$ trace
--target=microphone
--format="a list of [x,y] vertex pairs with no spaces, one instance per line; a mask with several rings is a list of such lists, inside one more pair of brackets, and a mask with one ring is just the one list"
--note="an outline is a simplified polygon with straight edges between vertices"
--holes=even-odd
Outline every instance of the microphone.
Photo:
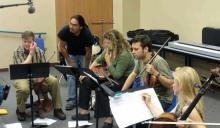
[[35,6],[34,8],[32,0],[28,0],[28,6],[29,4],[28,13],[31,14],[35,12]]

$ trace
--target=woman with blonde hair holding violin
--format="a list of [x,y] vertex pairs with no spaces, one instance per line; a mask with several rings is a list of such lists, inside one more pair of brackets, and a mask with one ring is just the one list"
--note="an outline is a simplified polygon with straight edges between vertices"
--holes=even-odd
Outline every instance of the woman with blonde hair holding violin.
[[[197,85],[201,85],[201,83],[200,78],[198,74],[193,68],[185,66],[186,67],[180,67],[176,69],[173,75],[174,77],[174,84],[172,85],[173,89],[174,92],[177,97],[177,104],[175,108],[171,111],[178,117],[178,120],[187,109],[191,103],[195,98],[198,93],[199,89],[199,88],[194,87]],[[204,116],[204,108],[202,99],[200,99],[200,100],[193,109],[189,116],[188,115],[187,121],[192,122],[203,122]],[[145,102],[153,114],[156,118],[160,117],[160,116],[163,112],[157,111],[160,109],[157,109],[151,101],[150,95],[146,94],[143,94],[143,95]],[[203,125],[177,125],[177,127],[182,128],[186,128],[184,127],[191,128],[205,128],[205,126]]]
[[[92,69],[97,66],[101,65],[105,65],[110,77],[119,83],[119,85],[117,85],[110,87],[113,91],[120,91],[125,81],[128,76],[132,71],[134,67],[134,60],[130,50],[130,46],[128,42],[125,40],[120,32],[116,30],[112,30],[107,32],[103,35],[103,46],[105,50],[98,56],[92,64],[91,63],[90,69]],[[88,120],[90,119],[90,115],[88,110],[91,91],[92,90],[96,89],[98,87],[91,79],[81,75],[80,79],[82,83],[81,87],[80,85],[79,102],[80,111],[79,114],[79,120]],[[98,117],[104,117],[104,126],[101,128],[111,128],[113,127],[112,122],[113,121],[112,116],[110,112],[109,100],[107,95],[102,91],[99,91],[96,95],[98,99],[96,103],[97,103],[98,107]],[[75,114],[72,118],[74,121],[76,118]]]

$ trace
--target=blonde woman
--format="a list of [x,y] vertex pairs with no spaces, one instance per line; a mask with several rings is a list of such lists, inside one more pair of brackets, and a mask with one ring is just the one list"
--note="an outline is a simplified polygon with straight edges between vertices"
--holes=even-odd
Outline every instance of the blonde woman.
[[[125,40],[120,32],[116,30],[112,30],[107,32],[103,35],[103,46],[105,49],[95,60],[91,65],[90,68],[91,69],[96,66],[101,64],[102,65],[106,65],[107,69],[107,70],[112,78],[117,81],[120,85],[118,86],[113,86],[112,89],[114,91],[120,91],[124,82],[128,76],[132,71],[134,67],[134,60],[130,50],[130,46],[128,42]],[[96,89],[98,86],[90,79],[84,76],[81,76],[80,79],[82,83],[81,87],[80,85],[79,102],[80,111],[79,114],[79,120],[88,120],[90,119],[90,115],[88,110],[91,91],[92,90]],[[104,117],[104,124],[102,128],[111,128],[113,127],[112,122],[112,116],[110,112],[109,100],[107,95],[102,91],[100,91],[100,92],[95,95],[100,99],[97,100],[98,110],[99,114],[98,112],[99,117]],[[74,121],[76,118],[75,114],[72,118]]]
[[[179,117],[184,113],[196,96],[199,90],[199,89],[194,87],[194,85],[198,84],[201,85],[200,79],[198,74],[193,68],[189,67],[180,67],[176,69],[173,75],[174,77],[173,91],[177,97],[177,104],[175,108],[171,111],[174,113]],[[204,112],[203,107],[203,103],[201,98],[200,100],[192,111],[188,118],[187,117],[187,121],[194,122],[203,122],[204,117],[203,112]],[[155,107],[150,100],[151,99],[149,95],[147,94],[143,94],[143,96],[145,100],[145,102],[151,110],[154,116],[155,117],[159,117],[162,112],[158,111]],[[184,125],[176,125],[180,128],[186,128],[184,127],[194,128],[205,128],[205,126],[203,125],[192,125],[188,126]]]

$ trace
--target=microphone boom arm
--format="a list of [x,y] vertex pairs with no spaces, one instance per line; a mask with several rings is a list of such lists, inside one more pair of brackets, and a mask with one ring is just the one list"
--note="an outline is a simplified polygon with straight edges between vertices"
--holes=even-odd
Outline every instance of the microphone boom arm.
[[0,8],[12,7],[17,6],[30,5],[34,3],[29,1],[26,3],[22,3],[14,4],[4,5],[0,5]]

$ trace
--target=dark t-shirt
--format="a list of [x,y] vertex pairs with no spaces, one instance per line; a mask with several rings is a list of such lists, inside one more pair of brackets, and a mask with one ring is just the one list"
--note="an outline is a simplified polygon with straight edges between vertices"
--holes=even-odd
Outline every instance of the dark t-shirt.
[[58,34],[58,37],[63,41],[67,43],[67,50],[68,54],[73,55],[84,55],[86,54],[85,47],[91,47],[94,41],[93,37],[89,29],[90,28],[84,27],[83,26],[82,32],[81,30],[80,35],[76,36],[71,32],[70,31],[69,27],[67,24],[66,26],[62,28]]

